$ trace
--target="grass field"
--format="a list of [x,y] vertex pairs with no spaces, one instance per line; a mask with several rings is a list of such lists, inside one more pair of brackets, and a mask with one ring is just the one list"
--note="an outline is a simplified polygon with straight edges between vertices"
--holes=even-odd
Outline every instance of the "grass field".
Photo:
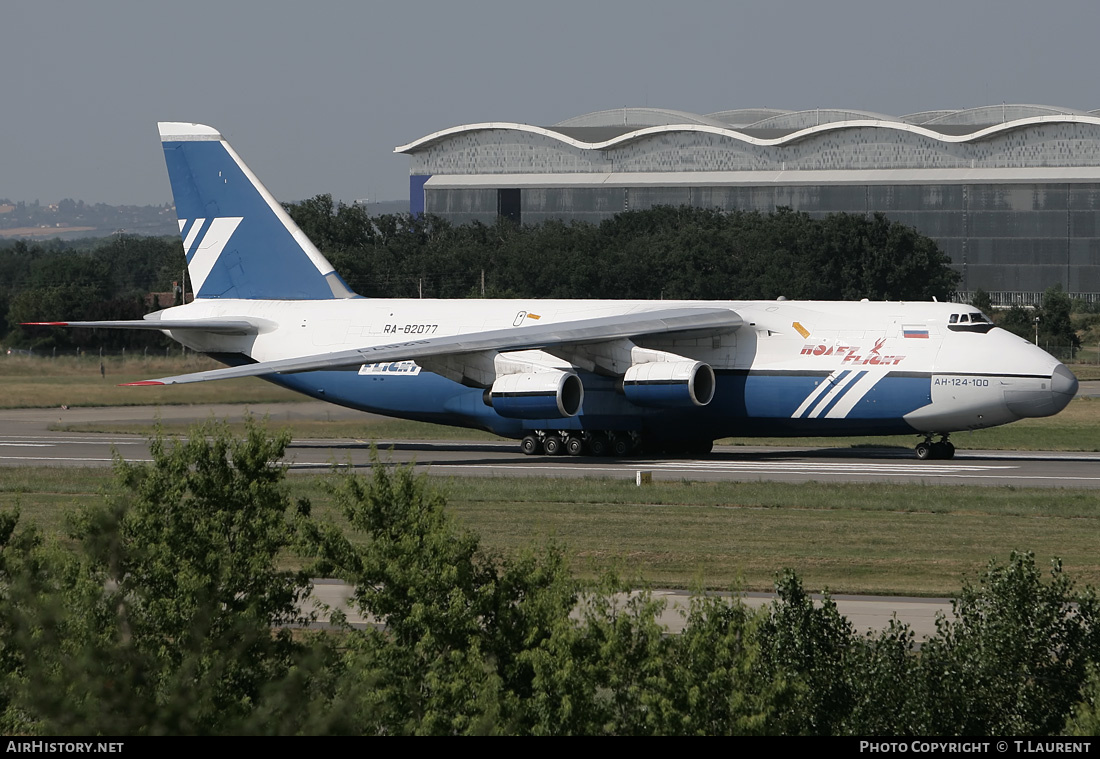
[[[514,555],[529,546],[552,540],[566,549],[576,575],[590,577],[607,568],[660,587],[770,589],[775,571],[795,567],[812,590],[829,589],[834,592],[942,596],[957,592],[962,578],[974,576],[990,558],[1005,559],[1013,549],[1034,551],[1042,563],[1057,555],[1077,581],[1100,586],[1100,496],[1094,491],[945,486],[810,483],[806,484],[671,482],[639,488],[628,482],[603,480],[432,478],[433,486],[443,489],[455,518],[481,535],[484,545],[497,554]],[[65,511],[98,500],[112,484],[109,470],[25,468],[0,471],[0,509],[18,504],[25,519],[54,534],[63,532]],[[315,515],[340,522],[317,474],[294,474],[289,479],[292,495],[311,498]]]
[[167,387],[118,387],[120,383],[132,382],[161,376],[219,368],[221,364],[197,354],[181,356],[178,352],[171,356],[127,357],[68,356],[55,358],[19,356],[0,356],[0,408],[70,407],[229,403],[260,403],[302,400],[302,396],[259,379],[253,378]]
[[1100,379],[1100,365],[1094,360],[1089,363],[1076,363],[1068,365],[1078,379],[1083,381]]

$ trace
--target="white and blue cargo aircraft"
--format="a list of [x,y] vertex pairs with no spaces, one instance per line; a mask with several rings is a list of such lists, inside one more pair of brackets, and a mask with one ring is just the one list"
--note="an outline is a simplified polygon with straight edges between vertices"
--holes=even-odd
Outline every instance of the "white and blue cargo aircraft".
[[256,375],[309,396],[367,412],[485,430],[520,440],[524,453],[622,455],[645,450],[704,454],[721,437],[918,434],[918,458],[951,458],[955,452],[947,434],[1056,414],[1071,401],[1079,382],[1065,366],[1035,345],[999,328],[973,307],[933,302],[660,301],[367,299],[354,294],[215,128],[191,123],[159,124],[195,301],[154,313],[137,322],[67,322],[67,326],[157,329],[192,349],[215,357],[230,367],[136,383],[160,386]]

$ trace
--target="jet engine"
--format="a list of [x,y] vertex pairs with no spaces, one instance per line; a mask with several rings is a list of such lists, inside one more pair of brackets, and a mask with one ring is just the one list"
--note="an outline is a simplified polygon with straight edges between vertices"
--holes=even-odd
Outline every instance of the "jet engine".
[[656,361],[631,365],[623,377],[623,391],[628,400],[639,406],[661,408],[678,408],[707,405],[713,398],[715,390],[715,376],[712,368],[707,363],[688,361],[674,362]]
[[542,419],[572,417],[579,412],[584,396],[583,384],[577,374],[555,370],[502,375],[493,383],[489,395],[493,409],[501,416],[522,419]]

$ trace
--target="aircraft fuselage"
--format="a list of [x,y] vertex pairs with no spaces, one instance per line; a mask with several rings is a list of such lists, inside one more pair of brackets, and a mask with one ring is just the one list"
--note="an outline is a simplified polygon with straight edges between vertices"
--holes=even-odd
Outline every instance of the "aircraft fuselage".
[[163,312],[163,319],[242,318],[268,325],[255,335],[225,335],[186,331],[171,335],[194,350],[217,355],[228,362],[253,360],[263,362],[345,349],[403,345],[427,336],[456,335],[685,306],[730,308],[745,320],[739,329],[708,335],[666,336],[634,341],[644,348],[668,352],[710,365],[715,375],[714,398],[705,405],[664,409],[639,407],[625,397],[615,373],[582,366],[567,351],[513,351],[507,358],[578,373],[584,387],[583,406],[575,416],[535,419],[510,418],[496,413],[484,390],[492,383],[492,368],[483,381],[454,357],[446,367],[433,367],[432,361],[365,363],[356,370],[267,375],[267,379],[308,395],[357,409],[391,416],[484,429],[518,439],[531,430],[617,430],[637,432],[648,439],[669,442],[739,436],[931,434],[990,427],[1030,416],[1047,416],[1064,408],[1076,390],[1076,379],[1059,361],[1027,341],[986,323],[964,326],[950,321],[976,309],[949,303],[755,301],[639,301],[356,299],[320,301],[202,300]]

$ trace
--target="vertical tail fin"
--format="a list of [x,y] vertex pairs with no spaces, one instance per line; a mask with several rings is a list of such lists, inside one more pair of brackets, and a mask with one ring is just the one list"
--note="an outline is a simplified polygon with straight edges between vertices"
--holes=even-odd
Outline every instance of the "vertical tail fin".
[[193,289],[197,298],[276,299],[280,300],[325,299],[355,297],[330,264],[216,130],[200,124],[161,122],[159,128]]

